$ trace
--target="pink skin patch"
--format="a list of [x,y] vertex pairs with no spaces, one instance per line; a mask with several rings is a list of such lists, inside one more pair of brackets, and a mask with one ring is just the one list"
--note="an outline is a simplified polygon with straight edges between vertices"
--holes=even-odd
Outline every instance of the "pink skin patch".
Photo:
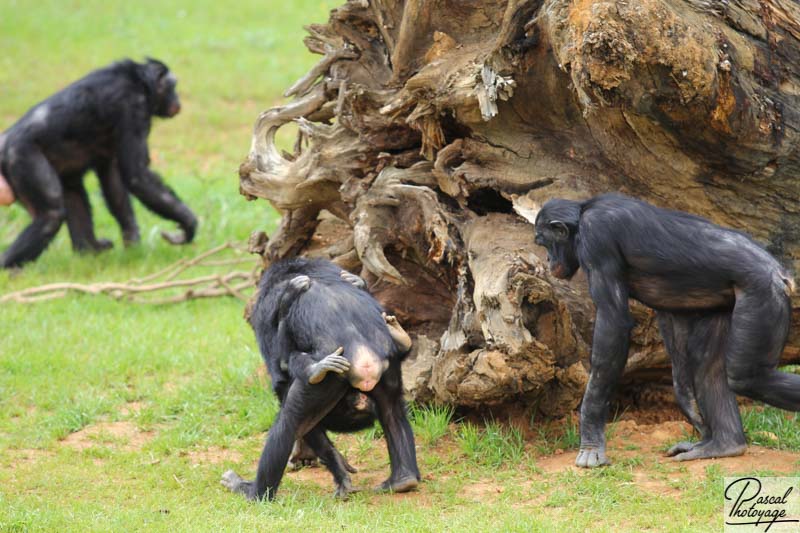
[[0,206],[5,206],[10,205],[15,202],[15,197],[10,187],[4,177],[0,173]]
[[354,349],[351,366],[349,372],[349,379],[352,386],[357,389],[363,392],[368,392],[374,389],[380,379],[383,372],[384,368],[379,358],[370,350],[364,346],[359,346]]

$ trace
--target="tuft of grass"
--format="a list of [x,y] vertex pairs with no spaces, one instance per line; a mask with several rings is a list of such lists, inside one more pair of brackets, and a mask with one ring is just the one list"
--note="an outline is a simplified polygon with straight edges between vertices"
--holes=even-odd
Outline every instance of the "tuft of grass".
[[564,420],[562,428],[554,434],[553,429],[544,426],[540,426],[537,431],[536,448],[537,452],[544,455],[551,454],[558,450],[577,450],[580,445],[580,431],[578,422],[576,417],[567,416]]
[[416,437],[429,446],[434,444],[440,439],[448,433],[450,423],[454,414],[453,406],[436,404],[424,405],[411,404],[410,409],[410,413],[411,423]]
[[741,416],[746,435],[750,443],[772,448],[796,451],[800,450],[800,418],[798,414],[785,411],[773,407],[760,405],[742,409]]
[[459,428],[457,435],[457,440],[463,453],[473,460],[486,466],[495,467],[506,465],[518,464],[525,457],[524,438],[522,433],[518,428],[511,426],[505,428],[495,421],[491,421],[481,428],[469,422],[463,423]]

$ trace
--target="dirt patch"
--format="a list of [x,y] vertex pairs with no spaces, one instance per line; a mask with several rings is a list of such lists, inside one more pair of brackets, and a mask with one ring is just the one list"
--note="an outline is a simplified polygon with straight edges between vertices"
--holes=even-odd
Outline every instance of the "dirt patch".
[[[745,455],[737,457],[678,462],[664,455],[664,447],[693,434],[691,426],[684,421],[669,421],[656,424],[639,424],[634,420],[623,420],[613,425],[608,445],[608,454],[613,463],[633,458],[644,459],[644,466],[633,466],[633,484],[649,493],[663,496],[678,497],[682,493],[677,487],[684,481],[705,478],[707,467],[718,466],[724,474],[742,473],[769,470],[780,474],[797,473],[800,469],[800,453],[770,449],[757,446],[749,446]],[[588,472],[573,465],[577,451],[569,450],[564,452],[535,458],[536,465],[546,476],[568,471],[584,474]],[[648,467],[653,461],[664,467],[657,472]]]
[[119,413],[123,416],[133,415],[139,413],[145,406],[144,402],[133,401],[127,403],[120,408]]
[[114,448],[126,451],[137,451],[153,438],[155,432],[142,432],[133,423],[125,421],[117,422],[104,422],[88,426],[77,432],[71,434],[61,441],[61,444],[78,450],[82,450],[100,445],[107,445]]
[[189,458],[193,465],[218,464],[225,462],[231,462],[238,463],[242,461],[243,457],[241,453],[237,451],[225,448],[216,447],[212,447],[204,450],[193,450],[185,453]]
[[704,475],[707,467],[713,465],[718,465],[725,474],[742,473],[767,470],[783,474],[791,473],[796,474],[800,471],[800,453],[765,448],[758,446],[749,446],[745,454],[738,457],[692,461],[682,463],[693,476]]
[[490,501],[502,494],[506,490],[503,486],[492,480],[479,480],[481,481],[464,486],[462,490],[462,496],[471,500],[478,502],[483,502]]
[[55,453],[49,450],[33,449],[9,449],[4,451],[4,455],[7,460],[4,460],[3,463],[7,464],[13,468],[14,467],[26,464],[35,464],[46,458],[50,458],[55,456]]

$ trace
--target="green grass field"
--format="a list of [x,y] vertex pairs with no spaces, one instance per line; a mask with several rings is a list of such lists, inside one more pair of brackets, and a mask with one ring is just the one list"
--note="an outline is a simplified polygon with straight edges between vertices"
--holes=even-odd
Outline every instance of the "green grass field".
[[[380,496],[364,491],[345,503],[333,499],[330,477],[320,468],[287,474],[275,503],[251,504],[225,491],[218,479],[230,467],[251,478],[265,434],[277,411],[251,331],[242,318],[243,303],[231,297],[155,306],[117,302],[101,296],[72,296],[34,305],[0,304],[0,531],[321,531],[562,531],[719,530],[722,525],[722,476],[727,472],[800,473],[798,417],[773,410],[750,410],[745,421],[752,441],[765,445],[736,460],[674,464],[659,456],[666,445],[681,438],[681,426],[633,426],[625,421],[611,427],[612,467],[583,473],[570,467],[577,441],[575,420],[519,425],[458,423],[449,409],[423,406],[412,409],[423,481],[418,493]],[[37,102],[88,71],[118,58],[153,56],[164,60],[178,76],[184,111],[175,119],[156,122],[150,140],[153,165],[201,218],[197,241],[188,247],[170,247],[158,235],[171,226],[136,206],[143,239],[140,246],[123,250],[118,230],[104,207],[94,177],[88,179],[98,235],[114,239],[116,249],[99,256],[74,255],[65,229],[38,261],[15,275],[0,271],[0,294],[54,281],[121,281],[146,275],[222,243],[245,241],[252,230],[274,228],[278,219],[264,202],[246,202],[238,193],[238,167],[249,147],[252,125],[260,111],[281,101],[280,93],[316,60],[302,45],[304,24],[322,21],[340,0],[244,1],[233,3],[202,1],[0,1],[0,131]],[[336,439],[338,446],[362,472],[353,477],[358,487],[376,485],[388,473],[388,460],[379,429]],[[0,249],[5,249],[30,219],[21,207],[0,208]]]

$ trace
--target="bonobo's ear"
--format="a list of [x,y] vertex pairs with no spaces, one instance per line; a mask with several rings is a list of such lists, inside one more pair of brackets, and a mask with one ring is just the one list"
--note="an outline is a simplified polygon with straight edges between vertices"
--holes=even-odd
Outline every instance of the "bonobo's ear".
[[146,57],[146,66],[153,71],[157,79],[162,77],[167,74],[169,70],[167,66],[162,62],[156,59],[150,57]]
[[564,241],[568,239],[569,235],[569,228],[563,221],[554,220],[549,223],[549,225],[555,236],[558,241]]

